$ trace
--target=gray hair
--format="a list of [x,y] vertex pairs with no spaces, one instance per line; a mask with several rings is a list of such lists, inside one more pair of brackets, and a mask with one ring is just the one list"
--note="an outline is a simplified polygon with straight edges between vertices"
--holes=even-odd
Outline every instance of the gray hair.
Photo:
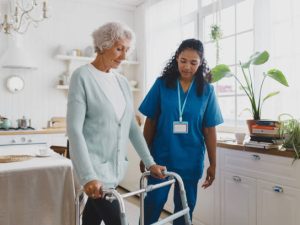
[[130,49],[131,51],[133,47],[135,42],[135,35],[133,31],[126,25],[119,22],[110,22],[101,26],[96,30],[92,33],[92,35],[94,43],[94,48],[96,53],[102,53],[104,49],[108,49],[112,47],[116,41],[120,40],[121,39],[127,39],[131,41],[131,45]]

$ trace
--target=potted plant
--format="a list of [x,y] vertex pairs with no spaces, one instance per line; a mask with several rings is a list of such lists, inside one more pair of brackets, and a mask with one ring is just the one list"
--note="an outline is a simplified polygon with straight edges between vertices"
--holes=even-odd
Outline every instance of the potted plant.
[[211,40],[215,43],[216,51],[216,64],[220,63],[219,62],[220,48],[219,44],[219,40],[220,40],[222,36],[222,32],[221,28],[218,24],[214,24],[209,28],[211,28],[210,31],[210,36]]
[[[288,114],[281,114],[279,117],[280,124],[279,133],[281,138],[282,144],[281,150],[289,149],[293,149],[295,153],[294,162],[296,159],[300,159],[300,121],[294,118],[290,115]],[[284,120],[283,121],[282,117],[287,115],[288,119]]]
[[289,86],[285,76],[281,71],[275,68],[270,69],[262,74],[263,78],[259,86],[259,91],[256,95],[254,88],[254,81],[253,76],[251,72],[251,66],[261,65],[267,62],[269,58],[269,54],[266,50],[262,52],[257,52],[252,55],[247,62],[239,64],[242,71],[242,75],[244,79],[243,81],[236,75],[231,72],[229,66],[224,64],[220,64],[214,67],[211,71],[212,79],[212,83],[220,80],[225,77],[234,77],[237,82],[238,82],[242,89],[245,93],[249,100],[251,105],[251,109],[246,109],[252,113],[252,120],[247,121],[249,128],[251,134],[251,128],[253,121],[261,119],[261,112],[263,104],[267,99],[280,93],[279,91],[275,91],[270,93],[263,97],[262,94],[263,85],[267,77],[271,78],[276,81],[285,86]]

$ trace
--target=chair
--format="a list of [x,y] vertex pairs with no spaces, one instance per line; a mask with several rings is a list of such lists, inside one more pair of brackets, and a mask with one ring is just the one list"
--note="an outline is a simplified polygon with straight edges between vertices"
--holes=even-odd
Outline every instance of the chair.
[[70,159],[69,150],[69,141],[67,141],[67,146],[58,146],[54,145],[50,146],[50,150],[51,149],[55,152],[69,159]]

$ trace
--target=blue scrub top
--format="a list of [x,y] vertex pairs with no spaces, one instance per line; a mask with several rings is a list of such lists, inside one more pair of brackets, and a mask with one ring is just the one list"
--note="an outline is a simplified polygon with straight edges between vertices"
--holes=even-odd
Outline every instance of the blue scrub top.
[[[213,86],[209,84],[205,84],[202,96],[197,96],[195,82],[191,88],[186,103],[183,114],[183,121],[188,121],[188,134],[173,134],[173,121],[179,121],[178,96],[177,88],[168,88],[165,83],[165,80],[160,77],[156,81],[146,96],[139,108],[140,112],[151,119],[157,118],[156,131],[153,142],[150,148],[152,156],[157,164],[164,165],[171,171],[178,173],[184,179],[193,180],[197,180],[201,178],[203,172],[205,151],[206,150],[202,127],[213,127],[224,122],[221,113],[215,94]],[[179,84],[182,106],[186,95]]]

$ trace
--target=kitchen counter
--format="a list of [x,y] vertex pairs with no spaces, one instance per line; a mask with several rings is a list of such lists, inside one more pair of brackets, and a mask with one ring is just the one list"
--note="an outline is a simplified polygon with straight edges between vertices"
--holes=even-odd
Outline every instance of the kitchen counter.
[[284,151],[280,151],[276,149],[262,149],[258,148],[246,147],[244,145],[236,144],[235,142],[231,141],[218,141],[217,146],[223,148],[240,151],[251,152],[265,154],[279,156],[285,157],[294,158],[295,154],[294,151],[290,150]]
[[4,131],[0,131],[0,135],[23,135],[40,134],[61,134],[66,133],[66,129],[64,128],[45,128],[47,129],[31,130],[14,130]]

